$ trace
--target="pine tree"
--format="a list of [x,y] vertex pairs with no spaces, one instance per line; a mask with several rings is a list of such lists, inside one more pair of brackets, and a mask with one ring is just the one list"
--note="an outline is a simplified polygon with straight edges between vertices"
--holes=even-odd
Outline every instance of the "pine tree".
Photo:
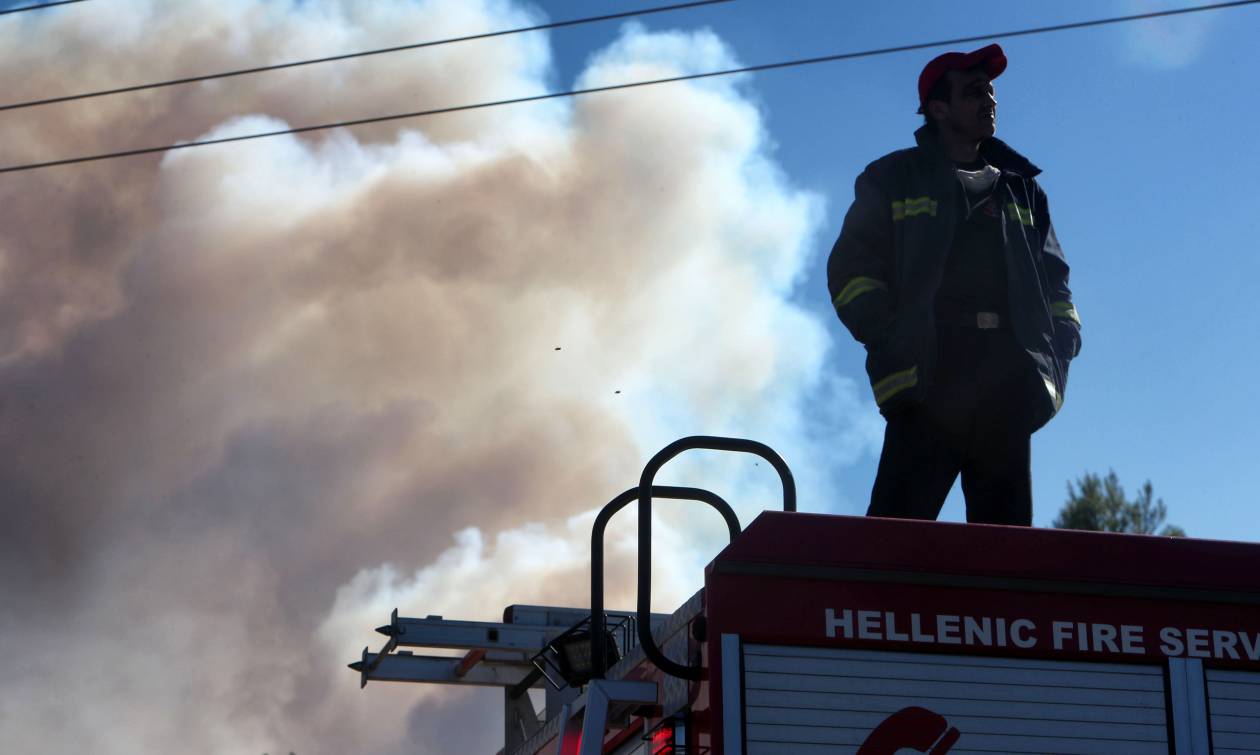
[[1135,500],[1128,500],[1114,470],[1110,470],[1105,479],[1088,472],[1075,483],[1068,481],[1068,499],[1051,526],[1058,528],[1138,534],[1155,534],[1184,537],[1185,531],[1174,525],[1163,526],[1168,511],[1162,499],[1155,499],[1151,482],[1146,480]]

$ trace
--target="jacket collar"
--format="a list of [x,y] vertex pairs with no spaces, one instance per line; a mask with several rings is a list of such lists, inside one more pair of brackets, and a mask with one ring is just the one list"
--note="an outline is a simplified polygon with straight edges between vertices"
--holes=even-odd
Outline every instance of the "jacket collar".
[[[1030,179],[1035,177],[1043,171],[1004,142],[996,137],[989,137],[980,144],[980,154],[986,161],[1005,172],[1011,172]],[[915,131],[916,141],[920,149],[934,160],[948,162],[948,158],[941,147],[933,130],[925,124]]]

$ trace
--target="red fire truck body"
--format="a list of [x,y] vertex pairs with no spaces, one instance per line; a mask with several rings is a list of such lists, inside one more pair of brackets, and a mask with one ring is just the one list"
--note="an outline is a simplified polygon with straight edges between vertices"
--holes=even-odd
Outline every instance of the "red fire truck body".
[[711,709],[698,720],[696,746],[732,753],[833,753],[861,751],[877,728],[905,709],[919,709],[935,715],[902,715],[907,725],[888,724],[884,729],[898,746],[869,752],[929,751],[953,731],[944,752],[1133,753],[1260,752],[1260,545],[1190,539],[767,512],[714,560],[706,573],[705,603]]
[[[776,512],[764,512],[709,564],[703,590],[670,616],[654,616],[651,632],[667,657],[702,667],[697,681],[668,676],[630,642],[605,677],[571,693],[542,720],[529,722],[506,755],[718,753],[773,754],[930,752],[935,753],[1260,753],[1260,545],[1187,539]],[[384,661],[419,662],[420,657],[364,654],[373,679],[519,685],[523,677],[491,647],[458,660],[459,678],[409,678]],[[530,611],[514,606],[502,627],[524,629]],[[478,665],[492,664],[496,677],[477,677]],[[621,700],[618,685],[637,685]],[[603,733],[601,746],[591,741],[593,729]]]

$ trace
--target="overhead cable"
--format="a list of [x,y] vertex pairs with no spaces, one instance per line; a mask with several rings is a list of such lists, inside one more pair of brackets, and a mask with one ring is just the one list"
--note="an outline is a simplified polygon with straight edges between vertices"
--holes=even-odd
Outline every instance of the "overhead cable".
[[57,0],[57,1],[0,10],[0,15],[4,15],[48,8],[58,6],[83,2],[88,0]]
[[[34,107],[161,88],[332,62],[484,39],[634,17],[733,2],[736,0],[696,0],[689,2],[540,24],[530,26],[369,50],[201,75],[95,91],[0,105],[0,111]],[[71,0],[78,3],[84,0]]]
[[617,84],[411,112],[378,116],[229,137],[196,141],[3,167],[0,173],[8,173],[171,151],[189,148],[378,123],[582,95],[739,74],[773,70],[986,40],[1016,37],[1205,11],[1254,5],[1260,0],[1236,0],[1214,4],[1048,26],[984,35],[979,35],[809,58]]

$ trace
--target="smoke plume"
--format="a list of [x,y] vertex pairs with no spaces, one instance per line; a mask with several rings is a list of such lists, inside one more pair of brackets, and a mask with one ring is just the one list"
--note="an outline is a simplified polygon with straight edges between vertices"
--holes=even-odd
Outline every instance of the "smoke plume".
[[[246,142],[0,176],[0,554],[4,672],[0,679],[0,739],[11,752],[437,753],[498,746],[499,695],[377,683],[360,692],[351,662],[396,605],[403,614],[492,619],[510,602],[585,606],[591,511],[635,482],[646,456],[678,436],[698,432],[756,437],[780,448],[802,478],[802,502],[825,496],[828,470],[868,449],[878,420],[850,380],[823,375],[828,328],[792,302],[824,215],[821,198],[793,187],[774,163],[761,115],[740,80],[713,80]],[[526,25],[544,20],[534,8],[511,0],[180,0],[114,0],[16,16],[0,22],[6,102]],[[546,34],[526,34],[4,114],[0,161],[6,165],[540,93],[557,87]],[[710,31],[652,33],[632,24],[586,65],[581,87],[736,65],[729,49]],[[724,535],[712,512],[663,505],[658,528],[658,610],[668,610],[692,591]],[[777,502],[777,478],[763,465],[700,454],[671,466],[672,481],[713,487],[736,504],[744,521]],[[631,606],[632,516],[610,533],[609,603]]]

